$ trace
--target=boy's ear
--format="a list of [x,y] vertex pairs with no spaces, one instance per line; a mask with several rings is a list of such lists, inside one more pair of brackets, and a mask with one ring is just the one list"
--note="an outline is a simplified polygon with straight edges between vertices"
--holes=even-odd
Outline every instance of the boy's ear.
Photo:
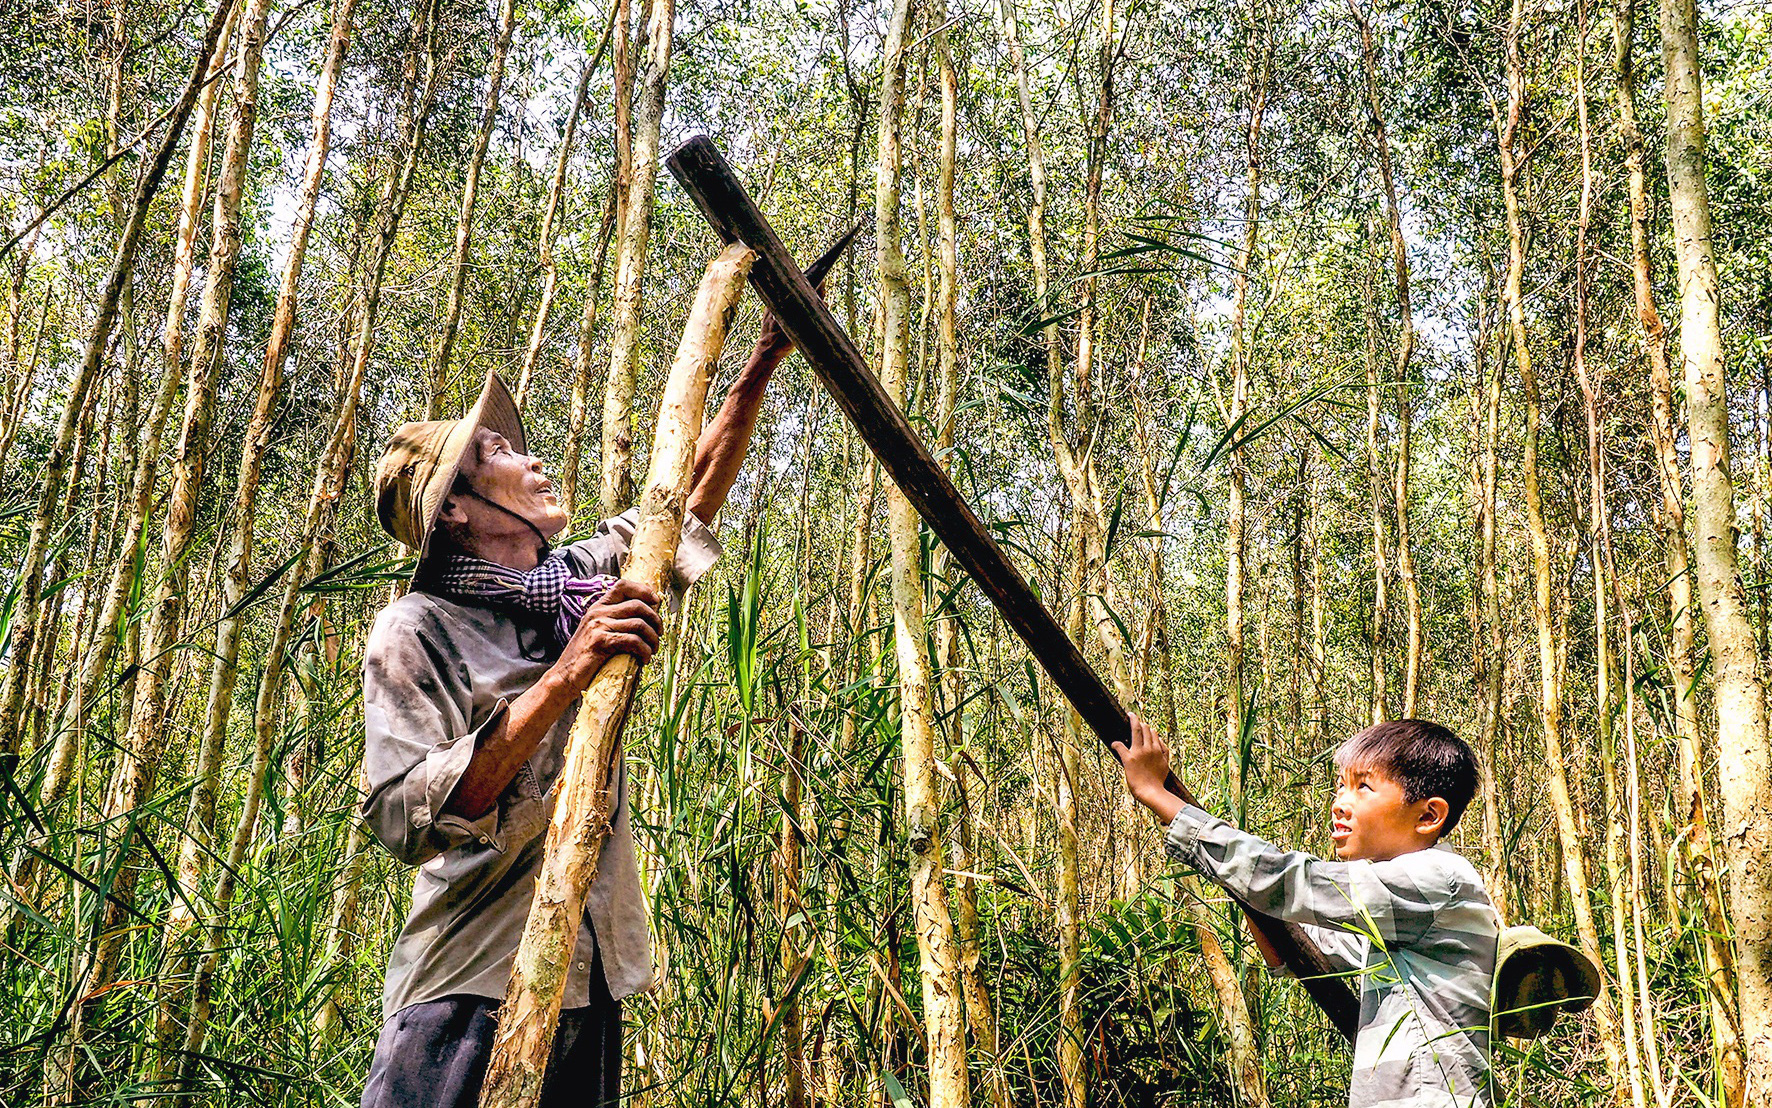
[[1445,799],[1435,796],[1421,802],[1421,808],[1418,814],[1417,827],[1418,833],[1437,837],[1444,831],[1449,812],[1449,804]]

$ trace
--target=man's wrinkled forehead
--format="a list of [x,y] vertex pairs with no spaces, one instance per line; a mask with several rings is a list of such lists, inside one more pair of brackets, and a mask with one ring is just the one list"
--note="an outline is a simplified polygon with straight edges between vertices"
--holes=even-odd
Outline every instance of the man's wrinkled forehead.
[[464,458],[464,462],[471,461],[476,468],[483,463],[500,447],[509,445],[508,440],[498,432],[486,427],[481,427],[476,429],[471,447]]

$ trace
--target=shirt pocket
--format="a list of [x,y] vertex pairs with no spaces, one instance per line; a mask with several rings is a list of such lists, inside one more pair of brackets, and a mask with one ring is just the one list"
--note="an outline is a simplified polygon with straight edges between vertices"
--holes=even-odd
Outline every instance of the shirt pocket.
[[506,794],[502,829],[507,852],[515,852],[545,832],[550,815],[531,758],[521,766]]

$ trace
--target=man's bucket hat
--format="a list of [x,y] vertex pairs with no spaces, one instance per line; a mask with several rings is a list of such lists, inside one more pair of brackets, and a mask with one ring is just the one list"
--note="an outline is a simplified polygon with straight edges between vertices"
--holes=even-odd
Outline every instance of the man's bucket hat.
[[518,453],[528,453],[523,422],[512,395],[496,373],[489,374],[477,401],[461,419],[407,422],[395,430],[375,469],[376,510],[381,525],[391,536],[415,552],[414,576],[428,553],[442,507],[456,481],[464,455],[482,426],[503,436]]
[[1581,949],[1550,937],[1535,927],[1523,925],[1504,928],[1500,935],[1492,991],[1492,1036],[1535,1038],[1549,1031],[1560,1012],[1579,1013],[1592,1005],[1601,987],[1601,971]]

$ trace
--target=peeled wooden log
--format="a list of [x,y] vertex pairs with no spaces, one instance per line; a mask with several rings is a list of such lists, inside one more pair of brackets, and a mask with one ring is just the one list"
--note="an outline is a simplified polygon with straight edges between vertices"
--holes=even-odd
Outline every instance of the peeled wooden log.
[[[672,172],[723,242],[747,244],[758,253],[752,279],[755,289],[888,474],[958,563],[970,576],[1105,745],[1131,739],[1127,713],[1037,597],[869,369],[858,348],[803,275],[724,157],[705,135],[684,142],[666,161]],[[1339,973],[1300,927],[1251,912],[1250,918],[1336,1028],[1351,1040],[1357,1027],[1360,1002]],[[1172,777],[1170,786],[1191,803],[1193,797]]]
[[[526,1108],[537,1104],[559,1018],[563,992],[589,888],[597,875],[600,854],[615,814],[614,776],[624,727],[638,683],[639,664],[631,655],[617,655],[602,667],[582,697],[569,740],[534,897],[498,1021],[498,1030],[480,1102],[483,1108]],[[755,255],[748,247],[736,244],[727,247],[706,269],[664,390],[648,476],[624,579],[646,584],[662,597],[670,585],[710,376],[717,362]]]

